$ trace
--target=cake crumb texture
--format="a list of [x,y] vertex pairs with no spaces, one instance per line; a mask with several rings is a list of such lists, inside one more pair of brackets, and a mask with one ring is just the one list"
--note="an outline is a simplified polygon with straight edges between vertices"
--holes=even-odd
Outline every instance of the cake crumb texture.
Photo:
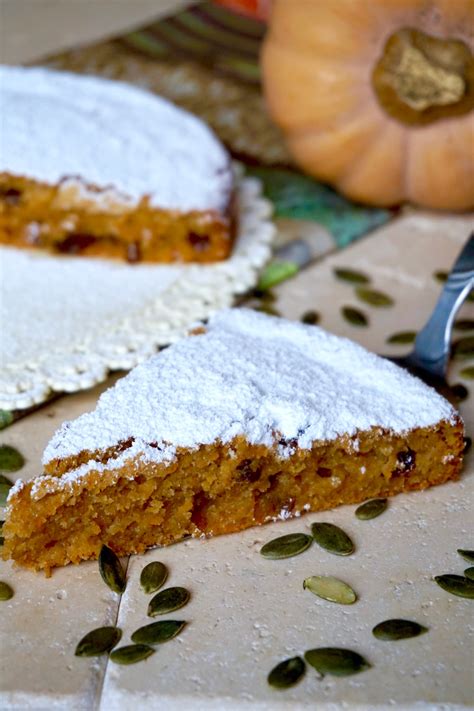
[[426,487],[458,478],[462,464],[463,424],[451,405],[431,389],[391,363],[346,340],[314,327],[262,315],[245,309],[222,310],[211,319],[205,332],[180,341],[138,367],[100,397],[96,410],[64,425],[53,437],[44,454],[45,475],[26,483],[20,481],[11,491],[5,529],[4,555],[26,566],[49,571],[56,566],[96,557],[104,542],[120,554],[140,552],[153,545],[166,545],[189,535],[217,535],[300,514]]

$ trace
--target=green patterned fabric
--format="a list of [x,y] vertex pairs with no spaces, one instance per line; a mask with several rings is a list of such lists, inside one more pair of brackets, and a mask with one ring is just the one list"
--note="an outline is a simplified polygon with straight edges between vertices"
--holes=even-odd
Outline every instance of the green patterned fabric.
[[353,203],[345,198],[329,187],[294,171],[262,167],[248,168],[248,173],[259,178],[263,183],[265,194],[274,206],[275,216],[314,221],[322,225],[331,233],[338,247],[343,247],[391,219],[393,212],[388,210],[367,207]]

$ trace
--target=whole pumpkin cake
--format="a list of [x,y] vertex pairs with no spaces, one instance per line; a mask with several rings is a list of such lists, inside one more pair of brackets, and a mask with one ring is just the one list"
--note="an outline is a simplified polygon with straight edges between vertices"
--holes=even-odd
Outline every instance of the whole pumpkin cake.
[[43,248],[57,253],[120,258],[132,262],[212,262],[229,256],[233,239],[232,211],[233,177],[229,157],[222,145],[202,121],[155,95],[123,83],[42,69],[0,66],[0,118],[2,129],[2,149],[0,155],[0,243],[18,247]]
[[463,423],[451,405],[433,390],[403,370],[354,343],[320,329],[242,309],[219,311],[202,331],[176,343],[137,367],[101,396],[95,410],[63,425],[48,444],[43,460],[46,473],[29,482],[20,481],[11,489],[4,528],[4,555],[27,567],[49,571],[54,567],[95,557],[105,543],[119,555],[140,552],[151,546],[172,543],[188,535],[207,536],[228,533],[278,519],[434,485],[459,477],[463,447]]

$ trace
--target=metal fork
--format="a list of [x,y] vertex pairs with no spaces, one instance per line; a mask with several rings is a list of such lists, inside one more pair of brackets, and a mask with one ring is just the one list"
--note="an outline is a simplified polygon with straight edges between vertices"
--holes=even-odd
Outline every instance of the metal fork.
[[433,311],[427,322],[417,335],[413,351],[405,357],[384,356],[390,360],[404,368],[424,381],[449,399],[453,400],[453,394],[446,380],[446,374],[450,353],[452,328],[455,315],[469,293],[474,287],[474,231],[464,246],[455,262]]

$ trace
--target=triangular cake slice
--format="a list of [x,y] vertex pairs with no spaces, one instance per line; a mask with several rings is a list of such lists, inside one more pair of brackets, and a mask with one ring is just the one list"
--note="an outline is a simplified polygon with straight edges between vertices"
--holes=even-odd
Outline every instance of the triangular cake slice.
[[47,569],[97,556],[103,543],[121,554],[139,552],[158,544],[169,544],[188,535],[214,535],[238,531],[254,525],[324,509],[438,484],[458,477],[462,463],[463,425],[452,406],[434,391],[398,367],[346,339],[336,337],[321,329],[240,309],[220,311],[200,333],[176,343],[136,368],[100,397],[96,410],[64,424],[51,440],[43,456],[46,474],[31,481],[17,483],[10,494],[4,531],[6,555],[26,566]]

